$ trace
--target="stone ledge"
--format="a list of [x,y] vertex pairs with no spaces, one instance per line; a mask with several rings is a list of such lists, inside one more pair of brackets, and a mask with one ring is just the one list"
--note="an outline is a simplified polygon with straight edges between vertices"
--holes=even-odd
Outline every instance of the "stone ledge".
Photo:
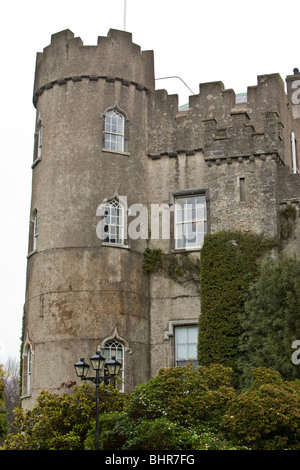
[[104,80],[109,83],[113,83],[118,80],[122,85],[127,87],[132,85],[139,91],[148,93],[149,89],[144,86],[133,81],[128,80],[118,77],[105,76],[93,75],[81,75],[79,76],[75,76],[62,78],[49,82],[37,89],[33,97],[33,103],[35,107],[37,103],[39,96],[41,96],[45,90],[48,90],[54,87],[54,85],[60,85],[60,86],[64,85],[69,81],[76,82],[80,82],[85,79],[96,82],[100,80]]

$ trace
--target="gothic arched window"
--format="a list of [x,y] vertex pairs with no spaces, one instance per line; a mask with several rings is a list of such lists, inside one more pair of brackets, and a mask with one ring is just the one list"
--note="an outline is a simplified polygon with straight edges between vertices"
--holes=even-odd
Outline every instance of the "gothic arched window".
[[124,242],[124,209],[122,205],[115,199],[106,203],[104,207],[104,239],[103,241],[108,243],[123,244]]
[[37,212],[36,213],[34,218],[33,233],[33,250],[37,250],[38,236],[38,222],[39,220]]
[[35,136],[34,150],[33,163],[35,163],[41,159],[42,155],[43,134],[43,127],[44,127],[42,119],[39,116],[36,127]]
[[125,127],[125,119],[123,115],[118,112],[114,109],[115,110],[108,111],[105,115],[104,141],[104,148],[110,150],[124,152]]
[[121,366],[118,377],[117,386],[120,391],[124,391],[124,348],[122,344],[115,339],[106,342],[104,346],[104,354],[106,361],[110,360],[110,359],[114,358],[119,362],[121,363]]
[[29,343],[27,343],[24,349],[23,360],[23,394],[26,395],[30,395],[31,391],[31,382],[32,362],[32,352],[31,347]]

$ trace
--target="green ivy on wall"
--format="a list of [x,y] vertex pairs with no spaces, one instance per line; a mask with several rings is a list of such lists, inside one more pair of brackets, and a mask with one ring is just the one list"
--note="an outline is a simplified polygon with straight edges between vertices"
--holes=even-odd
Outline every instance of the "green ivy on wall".
[[221,232],[214,234],[208,234],[201,250],[200,265],[200,279],[201,313],[199,320],[198,361],[200,365],[208,365],[217,363],[232,367],[235,371],[238,352],[238,343],[241,330],[239,315],[243,308],[248,287],[258,273],[258,260],[268,251],[276,245],[275,241],[253,233],[233,232]]
[[170,278],[179,283],[183,284],[193,282],[199,291],[199,277],[200,275],[199,258],[188,253],[164,253],[159,249],[152,249],[146,248],[144,252],[143,265],[143,271],[146,273],[157,272]]
[[287,205],[287,206],[280,210],[279,214],[280,218],[279,217],[280,223],[280,230],[281,238],[282,242],[287,241],[293,234],[295,228],[297,215],[297,210],[295,206],[293,205]]

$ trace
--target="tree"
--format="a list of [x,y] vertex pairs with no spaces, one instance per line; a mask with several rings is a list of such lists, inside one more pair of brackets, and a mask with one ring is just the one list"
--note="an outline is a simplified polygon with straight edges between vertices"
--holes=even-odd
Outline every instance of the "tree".
[[[60,395],[44,391],[39,395],[36,406],[31,410],[17,409],[15,422],[13,423],[14,427],[17,431],[15,434],[10,433],[4,443],[3,449],[8,450],[79,450],[84,448],[84,442],[87,433],[94,423],[95,417],[95,387],[85,383],[78,387],[74,387],[73,393],[66,393]],[[100,413],[116,410],[121,410],[124,405],[124,397],[116,390],[111,387],[100,385],[100,398],[99,409]]]
[[5,406],[4,397],[4,382],[3,384],[4,376],[4,372],[0,364],[0,439],[1,439],[6,435],[7,431],[7,423]]
[[239,367],[242,372],[242,386],[250,385],[251,373],[251,367],[265,367],[279,371],[283,378],[290,380],[296,378],[300,378],[300,367],[292,363],[292,345],[295,340],[300,340],[300,261],[295,259],[287,259],[283,258],[278,261],[268,260],[263,263],[259,276],[249,289],[249,295],[245,305],[244,312],[240,315],[243,332],[240,338],[240,343],[239,347],[240,353]]
[[5,408],[7,413],[7,420],[10,428],[14,418],[14,410],[19,404],[19,361],[12,358],[8,358],[4,365],[4,370],[5,372],[3,381],[4,387]]

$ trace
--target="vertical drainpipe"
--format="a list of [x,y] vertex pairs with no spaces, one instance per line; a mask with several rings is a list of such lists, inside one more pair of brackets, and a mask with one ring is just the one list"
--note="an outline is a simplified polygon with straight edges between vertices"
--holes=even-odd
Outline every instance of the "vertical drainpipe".
[[292,152],[292,159],[293,173],[296,174],[297,172],[296,152],[295,134],[294,132],[291,132],[291,136]]

